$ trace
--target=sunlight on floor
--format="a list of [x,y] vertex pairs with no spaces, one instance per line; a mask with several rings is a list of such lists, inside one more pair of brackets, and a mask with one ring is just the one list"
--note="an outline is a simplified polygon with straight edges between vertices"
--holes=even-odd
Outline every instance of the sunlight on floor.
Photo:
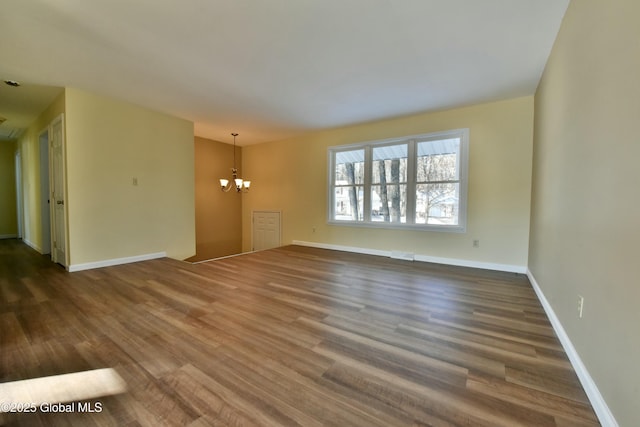
[[[126,392],[126,383],[113,368],[100,369],[17,381],[4,383],[0,383],[0,402],[10,403],[14,405],[37,405],[78,401],[85,400]],[[3,405],[0,412],[7,412]]]

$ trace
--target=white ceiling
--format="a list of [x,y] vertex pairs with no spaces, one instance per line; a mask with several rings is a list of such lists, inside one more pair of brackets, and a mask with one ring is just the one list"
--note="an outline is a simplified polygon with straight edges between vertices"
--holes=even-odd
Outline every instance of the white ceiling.
[[[569,0],[188,0],[3,0],[0,16],[0,79],[18,80],[24,84],[79,88],[122,99],[193,121],[196,135],[231,143],[231,131],[239,132],[239,146],[284,138],[305,132],[421,112],[534,94]],[[10,126],[16,97],[6,97],[4,87],[0,95],[0,115],[9,119],[2,126]]]

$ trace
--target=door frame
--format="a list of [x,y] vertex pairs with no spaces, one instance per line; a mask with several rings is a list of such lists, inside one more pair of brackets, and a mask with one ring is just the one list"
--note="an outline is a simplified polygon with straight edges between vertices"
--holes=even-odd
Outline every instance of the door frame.
[[[51,226],[51,239],[52,245],[56,240],[57,227],[60,222],[63,228],[62,237],[64,245],[63,259],[59,259],[55,246],[51,248],[51,257],[53,261],[62,265],[67,269],[69,265],[68,216],[67,190],[66,181],[66,139],[65,130],[64,113],[61,113],[51,121],[47,128],[49,133],[48,139],[49,143],[49,180],[50,186],[49,199]],[[59,186],[62,190],[62,217],[58,223],[56,208],[58,200],[54,197],[55,185],[55,175],[58,167],[61,167],[60,176],[62,181]],[[60,165],[56,165],[55,158],[55,151],[52,146],[53,142],[53,131],[54,127],[59,121],[61,128],[61,148]]]
[[15,166],[16,201],[17,229],[17,239],[23,239],[24,235],[24,211],[23,200],[22,177],[21,151],[17,149],[14,156]]
[[41,195],[40,199],[41,207],[41,243],[42,254],[51,254],[51,243],[52,239],[51,224],[50,193],[51,193],[50,184],[50,166],[51,162],[49,148],[50,138],[48,126],[39,133],[38,140],[40,152],[39,156],[40,176],[40,187]]

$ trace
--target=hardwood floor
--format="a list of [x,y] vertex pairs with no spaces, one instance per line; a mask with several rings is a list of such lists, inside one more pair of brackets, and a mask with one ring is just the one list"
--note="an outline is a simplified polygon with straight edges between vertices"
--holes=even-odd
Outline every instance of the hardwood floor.
[[16,240],[0,241],[0,381],[7,382],[112,367],[127,384],[126,392],[89,400],[97,412],[70,412],[0,413],[0,422],[9,425],[139,426],[178,425],[201,426],[289,425],[316,426],[599,426],[587,398],[526,277],[521,275],[443,266],[293,246],[194,265],[167,258],[70,274]]

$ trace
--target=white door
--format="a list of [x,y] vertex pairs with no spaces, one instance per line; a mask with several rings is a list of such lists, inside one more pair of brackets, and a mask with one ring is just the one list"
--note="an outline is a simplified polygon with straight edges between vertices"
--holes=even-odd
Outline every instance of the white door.
[[66,255],[66,223],[65,219],[66,211],[65,205],[64,172],[64,135],[63,116],[59,115],[51,124],[49,128],[50,153],[51,165],[50,169],[51,179],[51,193],[50,197],[51,205],[51,223],[52,247],[51,256],[53,261],[64,266],[67,266]]
[[42,242],[41,246],[42,254],[51,254],[51,228],[50,187],[49,182],[50,178],[49,169],[49,133],[48,128],[39,136],[40,158],[40,177],[41,199],[41,220],[42,234],[41,238]]
[[21,155],[19,151],[16,151],[15,156],[16,197],[16,201],[17,205],[16,207],[17,213],[18,233],[17,237],[21,239],[24,237],[23,222],[23,217],[24,213],[23,210],[22,183],[21,160]]
[[276,211],[253,211],[253,250],[256,251],[279,247],[280,245],[280,212]]

